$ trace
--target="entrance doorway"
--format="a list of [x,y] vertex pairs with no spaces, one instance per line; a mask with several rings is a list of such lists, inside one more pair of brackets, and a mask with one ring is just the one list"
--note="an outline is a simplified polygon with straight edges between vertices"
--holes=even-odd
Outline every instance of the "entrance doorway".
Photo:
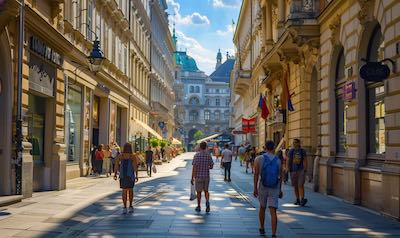
[[99,144],[99,134],[100,116],[99,114],[100,110],[100,97],[96,96],[94,96],[93,99],[93,121],[92,140],[92,144],[97,147]]

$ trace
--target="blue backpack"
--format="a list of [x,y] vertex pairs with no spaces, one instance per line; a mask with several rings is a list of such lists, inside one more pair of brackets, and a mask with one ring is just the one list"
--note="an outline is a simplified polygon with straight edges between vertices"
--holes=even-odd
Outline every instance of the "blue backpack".
[[120,169],[120,187],[123,188],[131,188],[134,186],[135,180],[135,174],[134,170],[132,166],[132,160],[130,159],[123,159],[121,160]]
[[273,159],[271,160],[269,159],[269,155],[265,154],[263,154],[263,164],[261,172],[261,181],[263,186],[265,187],[272,188],[276,188],[279,182],[279,162],[277,156],[274,155]]

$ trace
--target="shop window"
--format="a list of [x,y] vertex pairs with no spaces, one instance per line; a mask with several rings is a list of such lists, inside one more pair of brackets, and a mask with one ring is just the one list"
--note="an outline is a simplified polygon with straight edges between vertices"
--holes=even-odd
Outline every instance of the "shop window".
[[347,106],[345,103],[343,96],[343,87],[346,80],[345,77],[345,58],[343,48],[340,51],[337,61],[335,73],[335,88],[336,122],[336,152],[339,154],[345,154],[347,146],[346,139],[347,132],[346,131],[346,123],[347,125],[346,112]]
[[[366,82],[367,94],[367,124],[367,152],[371,154],[385,154],[385,105],[384,100],[385,94],[385,90],[383,82],[377,83],[372,83]],[[381,45],[383,41],[380,26],[378,25],[374,30],[368,45],[367,59],[374,62],[382,60],[381,53]]]
[[66,111],[66,124],[67,126],[66,141],[68,141],[67,148],[68,158],[67,156],[69,162],[79,162],[81,155],[81,138],[82,132],[81,134],[82,111],[82,96],[81,89],[77,87],[69,87],[68,90],[67,106]]

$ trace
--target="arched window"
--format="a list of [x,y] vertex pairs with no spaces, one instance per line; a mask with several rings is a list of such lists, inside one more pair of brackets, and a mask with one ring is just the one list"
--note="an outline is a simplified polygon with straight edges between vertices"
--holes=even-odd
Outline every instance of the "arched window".
[[198,93],[200,93],[200,87],[198,86],[195,87],[195,92]]
[[208,105],[206,106],[210,105],[210,99],[208,97],[205,102],[205,105]]
[[[384,102],[385,90],[383,82],[376,83],[370,82],[366,82],[366,91],[367,99],[366,97],[367,117],[367,152],[370,154],[385,154],[385,106]],[[375,28],[369,41],[367,55],[367,60],[375,62],[381,60],[380,53],[380,48],[383,40],[380,26],[378,24]]]
[[204,120],[208,121],[209,119],[210,121],[210,111],[205,111],[204,114]]
[[341,47],[336,63],[335,76],[335,94],[336,116],[336,153],[342,154],[346,152],[346,133],[347,135],[346,128],[347,124],[346,113],[347,105],[345,105],[344,97],[343,92],[343,88],[346,81],[345,74],[345,60],[344,51]]
[[194,93],[194,86],[190,86],[189,92],[192,93]]
[[192,97],[191,99],[190,97],[189,104],[192,105],[198,105],[199,103],[199,99],[196,97]]
[[220,120],[220,113],[221,115],[220,111],[216,111],[214,112],[215,120]]
[[225,101],[225,105],[228,106],[230,105],[230,99],[228,97]]
[[196,111],[191,111],[189,114],[189,120],[192,121],[197,121],[198,119],[198,112]]

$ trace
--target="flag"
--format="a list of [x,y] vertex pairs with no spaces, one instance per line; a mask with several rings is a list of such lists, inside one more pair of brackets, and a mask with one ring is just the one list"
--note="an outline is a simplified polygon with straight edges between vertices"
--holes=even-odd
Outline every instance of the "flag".
[[285,73],[284,83],[284,87],[286,99],[286,105],[288,110],[292,112],[293,111],[295,110],[293,106],[293,104],[291,100],[291,96],[292,96],[290,93],[288,83],[289,75],[289,68],[288,66],[288,71],[286,72]]
[[263,98],[261,93],[259,99],[258,108],[261,112],[262,110],[263,102]]
[[266,99],[262,98],[262,107],[261,116],[265,121],[268,117],[269,113],[270,113],[268,108]]

